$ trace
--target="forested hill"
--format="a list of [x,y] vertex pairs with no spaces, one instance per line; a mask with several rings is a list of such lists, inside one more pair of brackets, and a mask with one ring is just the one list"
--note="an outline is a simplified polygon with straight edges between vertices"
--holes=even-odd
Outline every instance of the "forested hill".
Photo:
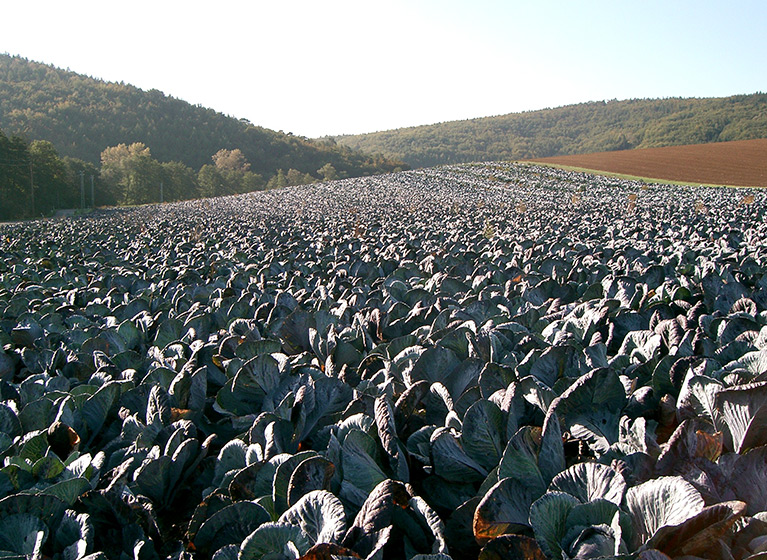
[[637,100],[584,103],[557,108],[461,121],[457,121],[358,135],[335,137],[338,143],[371,153],[379,153],[402,160],[414,167],[463,162],[527,158],[641,148],[767,138],[767,94],[759,93],[722,98]]
[[142,143],[149,147],[154,158],[162,162],[180,162],[196,170],[211,162],[211,157],[222,149],[230,150],[239,149],[250,164],[250,169],[267,180],[281,170],[293,169],[319,178],[317,170],[329,163],[340,176],[355,176],[392,171],[402,163],[367,155],[327,140],[316,141],[255,126],[247,122],[168,96],[157,90],[145,91],[129,85],[109,83],[18,57],[0,54],[0,129],[7,135],[19,135],[29,140],[43,140],[52,142],[59,154],[97,164],[104,149],[121,144]]

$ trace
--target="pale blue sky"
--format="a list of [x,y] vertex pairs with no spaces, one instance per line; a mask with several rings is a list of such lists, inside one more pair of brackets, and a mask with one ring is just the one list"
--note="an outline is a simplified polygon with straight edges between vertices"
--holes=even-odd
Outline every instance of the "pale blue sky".
[[767,91],[767,1],[701,1],[675,0],[611,1],[389,0],[385,2],[358,0],[187,1],[137,0],[130,1],[43,1],[4,3],[0,32],[0,51],[55,65],[109,81],[123,81],[145,89],[158,89],[172,96],[271,128],[311,137],[334,134],[357,133],[552,107],[594,100],[671,97],[708,97]]

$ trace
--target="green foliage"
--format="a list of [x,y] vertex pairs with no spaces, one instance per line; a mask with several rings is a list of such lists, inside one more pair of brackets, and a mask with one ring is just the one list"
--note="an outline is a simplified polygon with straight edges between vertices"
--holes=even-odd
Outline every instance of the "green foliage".
[[560,155],[762,138],[767,137],[767,94],[757,93],[724,98],[637,100],[591,102],[551,109],[407,128],[360,135],[341,136],[336,139],[339,144],[369,152],[401,159],[413,168],[461,162],[535,158]]
[[166,162],[161,164],[162,168],[163,187],[163,201],[176,201],[191,198],[199,191],[198,179],[198,175],[188,166],[180,162]]
[[213,197],[225,194],[227,187],[224,179],[220,171],[214,166],[206,163],[200,170],[198,176],[198,180],[200,188],[200,194],[205,197]]
[[[296,169],[302,183],[313,181],[323,175],[319,170],[330,164],[340,177],[369,175],[392,171],[402,167],[404,163],[370,155],[327,141],[316,141],[255,126],[243,119],[238,119],[168,96],[157,90],[145,91],[125,84],[109,83],[12,56],[0,54],[0,129],[14,133],[22,130],[27,138],[45,140],[55,145],[61,154],[96,164],[106,147],[139,143],[151,148],[152,155],[160,162],[179,162],[195,170],[210,163],[212,154],[223,155],[221,171],[232,170],[231,163],[239,158],[250,166],[237,171],[253,173],[237,183],[232,193],[260,188],[281,169]],[[134,202],[149,200],[149,183],[125,183],[121,196]],[[20,188],[28,188],[28,167],[12,170],[21,173]],[[183,198],[170,190],[171,199]],[[156,169],[141,172],[158,173]],[[150,188],[157,189],[157,182]]]
[[330,181],[335,179],[338,177],[338,173],[332,164],[327,163],[316,171],[321,177],[325,181]]
[[25,141],[18,136],[6,137],[0,129],[0,197],[3,202],[0,206],[0,219],[8,219],[15,216],[31,214],[32,208],[25,204],[29,198],[30,189],[29,170],[30,165],[28,147]]
[[28,148],[33,170],[35,189],[35,202],[34,213],[48,214],[56,207],[61,207],[56,203],[61,201],[60,193],[65,192],[67,185],[67,171],[65,162],[59,158],[53,145],[48,141],[36,140],[31,143]]
[[[55,209],[79,207],[81,203],[80,176],[97,177],[96,166],[73,158],[60,158],[54,146],[49,141],[37,140],[30,143],[19,136],[8,137],[0,130],[0,215],[0,220],[45,216],[52,214]],[[113,199],[103,196],[104,191],[99,182],[99,189],[94,188],[102,197],[96,203],[105,204],[113,203]],[[86,204],[90,207],[90,197],[86,196]]]
[[137,142],[128,146],[121,144],[105,149],[101,154],[102,170],[103,177],[112,184],[115,191],[119,193],[119,200],[126,204],[138,204],[151,202],[160,198],[154,196],[153,188],[159,187],[161,170],[160,164],[152,158],[149,148],[142,143]]

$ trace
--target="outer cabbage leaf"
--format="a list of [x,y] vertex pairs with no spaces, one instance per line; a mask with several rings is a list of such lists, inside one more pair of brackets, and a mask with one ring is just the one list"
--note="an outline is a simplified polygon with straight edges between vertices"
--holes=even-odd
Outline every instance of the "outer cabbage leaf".
[[618,553],[625,552],[625,546],[622,547],[620,536],[612,526],[604,525],[597,525],[584,528],[579,533],[569,544],[567,549],[565,558],[581,558],[585,559],[598,558],[616,558]]
[[581,502],[588,502],[598,499],[605,499],[619,505],[621,504],[626,487],[626,483],[622,475],[609,466],[596,463],[577,463],[555,476],[549,487],[549,491],[555,491],[564,492],[575,497]]
[[534,538],[520,535],[503,535],[489,541],[483,548],[478,556],[478,560],[504,560],[517,558],[527,560],[548,560],[546,555],[542,551]]
[[754,516],[761,512],[767,511],[767,446],[762,446],[737,457],[727,478],[730,487],[736,498],[748,504],[747,515]]
[[496,404],[491,401],[482,399],[471,405],[464,415],[462,427],[461,442],[466,453],[485,468],[490,470],[497,466],[506,446],[504,414]]
[[156,459],[145,459],[141,465],[134,473],[134,480],[141,494],[146,496],[159,506],[164,505],[172,490],[171,485],[171,478],[173,461],[170,457],[163,455]]
[[428,526],[434,538],[434,543],[431,551],[437,553],[437,555],[446,554],[448,550],[446,540],[444,524],[435,511],[431,508],[427,502],[418,496],[415,496],[409,500],[409,505],[416,517]]
[[388,461],[395,478],[404,482],[409,482],[409,471],[406,459],[406,455],[402,445],[398,438],[394,418],[395,418],[393,408],[388,398],[384,397],[378,397],[374,403],[375,420],[378,430],[378,435],[384,450],[388,457]]
[[498,467],[498,477],[503,478],[507,477],[514,478],[527,485],[539,496],[544,493],[552,478],[564,468],[564,453],[558,419],[550,413],[545,421],[543,430],[534,426],[525,426],[519,429],[507,444]]
[[[271,479],[267,481],[265,477],[258,478],[259,472],[269,463],[266,461],[260,461],[251,464],[246,467],[239,470],[232,478],[228,488],[229,495],[235,500],[254,500],[263,496],[271,493]],[[275,466],[272,468],[271,475],[273,478]]]
[[93,526],[90,520],[88,514],[76,514],[72,511],[68,510],[62,519],[61,525],[57,529],[54,536],[55,544],[55,548],[62,551],[62,555],[65,560],[74,560],[83,558],[93,550],[95,536]]
[[739,360],[744,367],[755,377],[759,376],[767,372],[767,348],[762,348],[761,350],[747,353]]
[[536,494],[536,498],[545,492],[547,484],[538,465],[538,456],[540,451],[541,429],[533,426],[521,427],[508,443],[498,467],[498,478],[513,478],[527,485]]
[[235,544],[231,544],[221,548],[219,548],[213,556],[211,560],[237,560],[240,555],[240,545]]
[[634,487],[628,490],[625,497],[625,506],[632,518],[635,535],[633,546],[635,550],[654,536],[660,528],[673,525],[678,525],[701,512],[704,506],[704,501],[699,493],[691,484],[680,477],[672,476],[653,479]]
[[631,363],[644,363],[653,360],[657,355],[661,349],[663,340],[661,335],[648,330],[642,330],[638,331],[632,331],[627,334],[617,355],[622,356],[629,356]]
[[296,429],[296,440],[301,441],[308,438],[320,428],[333,421],[333,416],[343,411],[353,398],[353,391],[350,386],[337,379],[329,377],[322,377],[305,385],[305,391],[311,394],[311,399],[304,399],[301,403],[299,425]]
[[653,549],[642,550],[635,560],[670,560],[672,559],[660,551]]
[[475,496],[468,499],[462,504],[453,510],[445,524],[445,535],[450,554],[458,558],[474,558],[479,554],[480,548],[474,537],[473,528],[473,521],[474,513],[482,498]]
[[15,409],[4,402],[0,402],[0,433],[7,435],[11,439],[16,437],[22,434],[22,426]]
[[406,508],[411,497],[403,483],[387,479],[383,481],[374,488],[365,501],[356,516],[344,539],[344,546],[350,546],[363,535],[372,534],[383,529],[392,524],[392,514],[395,507]]
[[18,513],[3,518],[0,522],[0,556],[13,556],[17,555],[27,558],[41,558],[41,549],[48,537],[48,529],[43,521],[29,513]]
[[729,501],[706,507],[699,513],[677,526],[668,526],[660,528],[647,544],[648,548],[653,548],[659,550],[672,557],[687,556],[710,558],[717,556],[721,549],[720,539],[725,539],[733,526],[746,512],[746,503],[738,501]]
[[287,354],[297,354],[302,351],[309,351],[312,349],[310,341],[309,332],[311,328],[316,328],[316,322],[312,314],[300,308],[297,308],[282,321],[277,333]]
[[503,535],[519,532],[530,526],[529,516],[531,504],[539,497],[538,492],[531,486],[513,478],[503,478],[498,482],[484,495],[475,512],[473,523],[474,536],[479,544],[485,544],[494,538]]
[[556,397],[554,390],[532,375],[527,375],[519,380],[515,385],[515,393],[520,394],[527,401],[531,404],[538,407],[546,415]]
[[310,548],[305,555],[301,557],[301,560],[344,560],[360,558],[358,554],[352,550],[336,544],[328,543],[318,543]]
[[529,522],[533,529],[536,538],[543,552],[554,558],[562,558],[561,542],[567,530],[567,518],[571,510],[580,503],[575,497],[563,492],[549,491],[531,505],[529,515]]
[[88,429],[89,439],[93,440],[103,426],[110,410],[116,403],[120,395],[120,387],[117,382],[109,381],[98,389],[94,394],[87,398],[81,409],[81,414]]
[[368,435],[360,430],[352,429],[343,440],[341,457],[342,461],[343,480],[357,488],[364,494],[371,492],[378,484],[388,478],[370,453],[375,453],[375,441]]
[[433,346],[422,353],[413,365],[412,369],[406,373],[406,380],[409,386],[420,380],[425,380],[431,383],[440,382],[446,378],[461,362],[458,359],[453,351],[443,346]]
[[663,445],[661,454],[658,458],[655,469],[657,474],[662,475],[683,474],[693,464],[702,459],[713,462],[717,460],[723,451],[723,436],[722,432],[709,433],[706,429],[710,429],[709,425],[701,420],[689,419],[682,422],[675,430],[667,442]]
[[335,465],[323,457],[315,456],[303,460],[295,469],[290,476],[287,498],[288,504],[292,506],[303,496],[312,491],[319,490],[329,490],[331,481],[335,471]]
[[627,401],[625,389],[616,373],[607,369],[598,369],[590,372],[580,378],[552,403],[551,407],[557,414],[564,430],[568,430],[574,438],[585,440],[595,452],[601,454],[606,452],[612,444],[618,441],[621,412]]
[[279,362],[270,354],[260,354],[245,363],[217,394],[216,403],[217,409],[226,414],[230,414],[239,416],[261,412],[266,398],[278,389],[281,375]]
[[281,523],[265,523],[260,526],[241,543],[238,560],[256,560],[278,558],[289,558],[297,552],[300,556],[305,554],[311,546],[309,538],[299,527]]
[[275,472],[273,482],[272,496],[274,507],[274,513],[280,514],[287,510],[289,506],[288,497],[291,479],[298,466],[306,460],[313,457],[317,457],[317,453],[313,451],[305,451],[294,455],[290,456],[278,465]]
[[446,480],[457,482],[481,481],[487,476],[488,472],[485,468],[467,454],[460,444],[458,437],[449,428],[439,428],[432,433],[431,440],[431,452],[435,473]]
[[761,382],[720,390],[716,396],[716,406],[721,412],[724,422],[727,426],[732,448],[737,453],[741,453],[748,449],[767,444],[767,382]]
[[484,372],[488,365],[487,363],[477,358],[470,358],[465,360],[451,372],[449,376],[443,382],[456,400],[467,390],[479,385],[480,376]]
[[211,553],[227,545],[240,543],[257,528],[270,520],[270,516],[263,507],[253,502],[242,501],[231,504],[214,513],[202,524],[194,537],[193,541],[196,548],[201,551],[207,551]]
[[148,426],[153,425],[166,426],[170,423],[171,415],[171,409],[170,396],[166,390],[160,385],[153,385],[148,397],[145,424]]
[[344,539],[342,545],[352,549],[369,558],[371,553],[381,549],[387,542],[402,543],[402,548],[396,548],[391,552],[396,556],[411,556],[418,553],[438,552],[444,539],[438,526],[439,524],[430,508],[420,500],[411,501],[412,497],[404,484],[398,481],[386,480],[376,486],[362,505]]
[[247,445],[241,440],[236,438],[227,442],[219,451],[215,465],[214,477],[213,484],[220,484],[225,478],[227,474],[247,467]]
[[69,506],[73,506],[78,497],[92,488],[91,484],[88,479],[81,477],[75,477],[73,478],[61,480],[41,490],[41,494],[45,494],[54,496],[58,498]]
[[564,558],[593,558],[623,554],[627,553],[627,547],[625,543],[625,535],[631,535],[631,519],[615,503],[602,499],[598,499],[593,501],[577,505],[569,513],[567,519],[567,531],[562,541],[563,554]]
[[178,408],[191,410],[201,413],[204,409],[207,393],[207,371],[203,368],[199,368],[191,374],[184,370],[175,377],[170,387],[169,392],[174,402],[174,406]]
[[0,519],[16,514],[31,514],[43,521],[48,528],[52,530],[59,526],[62,517],[67,507],[66,503],[54,496],[41,494],[16,494],[6,497],[0,500]]
[[722,429],[723,423],[720,411],[716,407],[716,396],[724,387],[723,383],[713,378],[703,375],[699,375],[689,372],[684,381],[677,400],[677,408],[681,417],[702,417],[712,424],[717,429]]
[[279,517],[278,522],[298,526],[309,538],[312,544],[319,543],[339,543],[346,532],[346,521],[343,505],[339,499],[329,492],[322,490],[316,490],[305,495]]

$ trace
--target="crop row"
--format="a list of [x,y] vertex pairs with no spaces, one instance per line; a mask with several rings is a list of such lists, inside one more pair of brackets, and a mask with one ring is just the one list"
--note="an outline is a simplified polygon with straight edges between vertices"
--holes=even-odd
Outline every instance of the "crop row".
[[72,559],[417,558],[762,558],[767,551],[767,301],[765,195],[760,191],[655,186],[520,164],[484,163],[309,185],[224,198],[98,212],[85,218],[0,225],[0,556]]

